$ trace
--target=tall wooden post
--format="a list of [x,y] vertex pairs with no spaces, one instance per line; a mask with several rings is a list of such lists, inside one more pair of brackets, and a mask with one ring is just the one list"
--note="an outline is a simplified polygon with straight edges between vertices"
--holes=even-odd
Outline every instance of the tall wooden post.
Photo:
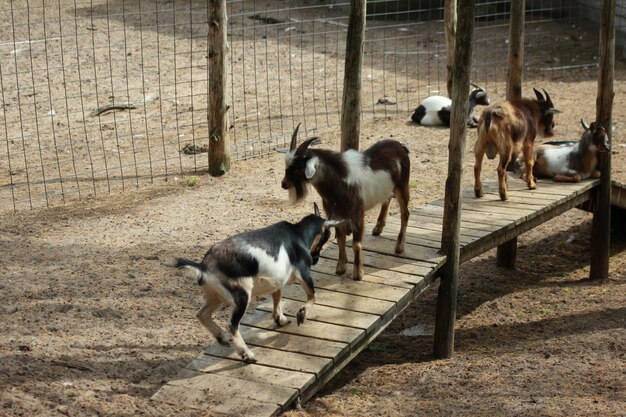
[[474,10],[475,0],[462,1],[458,9],[459,20],[455,43],[455,56],[452,68],[452,108],[450,129],[448,175],[446,182],[442,238],[442,250],[447,256],[446,262],[441,271],[441,277],[438,293],[434,343],[434,355],[438,358],[450,358],[454,351],[454,328],[456,313],[458,277],[460,260],[461,191],[462,162],[465,146],[468,107],[467,94],[469,87],[474,21]]
[[447,49],[447,89],[448,97],[452,97],[452,68],[454,60],[456,28],[457,24],[457,15],[456,11],[457,5],[457,0],[445,0],[444,13],[444,23],[445,37]]
[[[525,4],[525,0],[511,0],[511,12],[509,36],[508,67],[507,87],[506,100],[519,100],[522,96],[523,61],[524,49]],[[517,254],[517,237],[497,246],[496,261],[498,267],[514,268]]]
[[[590,280],[606,279],[608,276],[610,248],[611,198],[611,152],[601,154],[599,161],[599,169],[601,173],[600,187],[595,194],[593,220],[592,222]],[[616,0],[603,0],[600,31],[598,91],[596,105],[596,122],[601,124],[606,130],[610,139],[612,135],[612,108],[614,93],[613,85],[614,80],[615,42],[615,16]]]
[[209,101],[208,118],[209,140],[209,173],[213,176],[221,176],[230,169],[229,142],[227,124],[227,112],[229,107],[226,103],[225,93],[226,87],[228,42],[226,38],[227,30],[226,0],[209,0],[209,33],[208,37],[209,61]]
[[362,78],[363,48],[365,30],[366,10],[366,0],[351,0],[351,5],[346,45],[342,111],[341,126],[341,150],[354,149],[358,150],[359,146]]

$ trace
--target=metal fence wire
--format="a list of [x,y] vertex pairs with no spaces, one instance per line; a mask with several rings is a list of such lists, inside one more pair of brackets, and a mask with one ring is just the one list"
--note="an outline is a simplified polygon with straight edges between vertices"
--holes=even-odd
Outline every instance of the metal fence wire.
[[[207,169],[208,67],[207,63],[208,3],[196,0],[14,0],[0,4],[0,118],[0,212],[50,206],[166,180],[172,176]],[[229,114],[232,158],[238,160],[267,154],[284,145],[297,122],[308,132],[339,125],[349,1],[232,0],[227,2],[229,55]],[[443,24],[443,1],[372,1],[368,2],[363,80],[363,119],[392,116],[406,119],[420,100],[434,93],[445,94],[446,75]],[[525,51],[526,77],[554,77],[566,71],[596,66],[596,40],[587,51],[573,40],[564,46],[559,57],[547,56],[546,44],[554,41],[545,30],[556,25],[572,25],[583,12],[577,1],[527,0]],[[493,90],[504,88],[506,65],[507,44],[510,1],[477,1],[472,81]]]

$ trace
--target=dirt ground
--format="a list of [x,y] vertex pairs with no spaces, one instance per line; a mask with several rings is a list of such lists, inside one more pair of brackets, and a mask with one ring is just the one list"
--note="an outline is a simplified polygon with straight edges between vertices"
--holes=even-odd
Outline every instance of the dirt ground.
[[[0,218],[0,416],[191,416],[212,414],[151,401],[150,397],[213,340],[194,317],[203,300],[193,280],[163,265],[177,256],[199,259],[211,244],[227,236],[283,220],[296,221],[310,212],[315,193],[302,205],[291,206],[280,184],[284,169],[283,154],[274,153],[266,157],[233,163],[232,170],[220,179],[199,175],[195,186],[188,186],[190,175],[156,179],[156,184],[49,209],[23,210]],[[624,352],[626,341],[626,237],[614,232],[608,281],[589,282],[591,214],[575,209],[519,237],[517,268],[510,270],[495,268],[495,250],[465,263],[461,269],[455,357],[437,362],[431,355],[437,285],[433,285],[301,410],[289,411],[287,416],[411,416],[416,415],[475,416],[626,416]],[[362,123],[362,149],[384,137],[404,141],[411,150],[411,203],[412,207],[442,197],[447,170],[448,130],[417,127],[409,122],[409,114],[399,116]],[[592,121],[595,112],[596,68],[584,69],[523,85],[528,94],[532,87],[545,88],[562,114],[557,115],[556,139],[571,140],[581,136],[580,119]],[[626,69],[620,61],[616,64],[612,177],[626,182]],[[475,131],[468,131],[463,186],[471,185]],[[326,147],[338,149],[339,128],[317,130]],[[495,179],[495,162],[486,162],[482,178]],[[492,101],[502,101],[504,91],[489,92]],[[418,336],[403,336],[403,330],[419,328]],[[216,315],[223,324],[227,319],[226,309]],[[184,166],[194,166],[190,155]],[[390,214],[398,214],[395,202]]]
[[[283,154],[276,153],[264,158],[235,163],[231,172],[219,179],[201,175],[193,188],[181,177],[158,186],[45,210],[25,211],[3,217],[0,223],[0,292],[3,302],[0,311],[0,414],[21,416],[54,415],[87,416],[112,415],[198,416],[198,410],[179,409],[149,399],[156,391],[213,340],[193,316],[202,299],[193,281],[162,264],[175,256],[198,259],[211,243],[231,234],[286,219],[294,222],[310,211],[315,192],[304,205],[291,206],[279,184],[284,170]],[[520,237],[516,270],[497,269],[493,250],[462,265],[455,357],[437,362],[431,356],[436,286],[431,287],[322,391],[300,409],[286,413],[290,416],[417,415],[547,415],[625,415],[624,369],[626,302],[626,239],[614,233],[609,279],[603,282],[588,282],[591,215],[574,209]],[[412,151],[411,207],[442,197],[447,167],[447,130],[422,128],[408,123],[408,116],[362,124],[362,148],[385,136],[405,141]],[[562,112],[557,118],[557,138],[576,138],[580,135],[579,118],[592,119],[596,85],[592,75],[568,82],[543,83]],[[617,68],[612,171],[617,178],[626,179],[625,97],[624,70]],[[472,150],[476,132],[468,132],[463,185],[471,184]],[[324,132],[324,146],[337,148],[338,131]],[[495,178],[495,162],[487,162],[483,178]],[[401,331],[420,325],[422,336],[403,336]],[[226,311],[220,311],[218,320],[226,320]]]

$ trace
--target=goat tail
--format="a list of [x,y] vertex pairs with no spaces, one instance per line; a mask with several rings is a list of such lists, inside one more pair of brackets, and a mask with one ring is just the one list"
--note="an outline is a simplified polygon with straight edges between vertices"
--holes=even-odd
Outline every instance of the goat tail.
[[186,268],[184,267],[195,269],[197,276],[198,285],[203,285],[206,281],[204,277],[206,274],[206,269],[205,265],[183,258],[178,258],[174,266],[178,268]]

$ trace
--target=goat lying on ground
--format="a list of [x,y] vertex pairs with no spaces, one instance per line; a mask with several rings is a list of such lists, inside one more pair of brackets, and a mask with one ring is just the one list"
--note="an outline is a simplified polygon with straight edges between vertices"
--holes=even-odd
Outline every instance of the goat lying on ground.
[[310,272],[311,265],[317,263],[321,249],[330,237],[330,228],[338,222],[327,222],[320,215],[318,207],[314,204],[315,213],[304,217],[300,222],[293,224],[285,221],[263,228],[239,234],[217,243],[210,248],[200,264],[180,257],[177,261],[175,267],[188,267],[196,270],[198,282],[204,292],[205,304],[196,314],[201,323],[206,327],[221,344],[228,344],[229,336],[212,319],[212,314],[220,305],[228,303],[233,306],[229,329],[230,335],[235,351],[247,362],[256,362],[254,355],[248,348],[239,332],[239,324],[247,308],[252,296],[272,293],[273,301],[273,318],[278,327],[290,323],[283,313],[281,305],[281,290],[287,284],[298,281],[306,293],[307,301],[298,311],[296,316],[298,325],[302,324],[313,306],[315,295],[313,282]]
[[476,160],[474,168],[475,183],[474,187],[475,195],[478,199],[483,196],[482,184],[480,179],[483,158],[486,153],[489,159],[493,159],[499,154],[499,164],[497,169],[499,184],[499,193],[501,200],[507,200],[507,173],[506,169],[514,153],[518,154],[521,148],[525,170],[524,176],[529,189],[536,189],[536,182],[533,175],[534,151],[534,141],[536,136],[549,137],[553,136],[553,115],[560,112],[555,109],[548,93],[544,90],[545,98],[538,90],[534,89],[537,100],[525,99],[510,101],[488,107],[481,115],[478,126],[478,138],[475,145],[475,156]]
[[[425,126],[450,126],[451,109],[452,101],[448,97],[438,96],[431,96],[423,100],[411,115],[411,119],[416,123]],[[475,128],[478,124],[478,120],[474,117],[473,112],[476,105],[489,105],[490,102],[484,89],[474,84],[471,85],[474,87],[469,96],[468,119],[468,126]]]
[[533,172],[537,178],[549,178],[561,182],[578,182],[584,179],[600,177],[600,172],[596,169],[597,163],[597,152],[610,152],[610,144],[608,136],[604,128],[594,122],[589,126],[581,119],[581,124],[585,130],[579,141],[547,142],[536,147],[536,157]]
[[382,140],[363,152],[348,150],[342,153],[319,149],[310,149],[311,145],[321,143],[318,138],[309,138],[296,149],[298,126],[292,136],[290,151],[286,156],[286,165],[285,174],[281,184],[283,189],[289,190],[292,201],[301,201],[307,194],[309,184],[313,186],[321,196],[326,213],[333,212],[337,218],[350,220],[350,224],[345,224],[335,229],[339,251],[336,273],[340,275],[346,272],[347,258],[345,247],[347,234],[352,232],[354,259],[353,279],[360,280],[364,277],[362,254],[361,256],[365,212],[378,204],[382,204],[377,223],[373,230],[373,235],[379,235],[384,227],[391,198],[395,196],[399,204],[401,213],[401,229],[396,242],[395,253],[404,252],[405,235],[408,219],[410,161],[407,148],[398,142],[391,140]]

